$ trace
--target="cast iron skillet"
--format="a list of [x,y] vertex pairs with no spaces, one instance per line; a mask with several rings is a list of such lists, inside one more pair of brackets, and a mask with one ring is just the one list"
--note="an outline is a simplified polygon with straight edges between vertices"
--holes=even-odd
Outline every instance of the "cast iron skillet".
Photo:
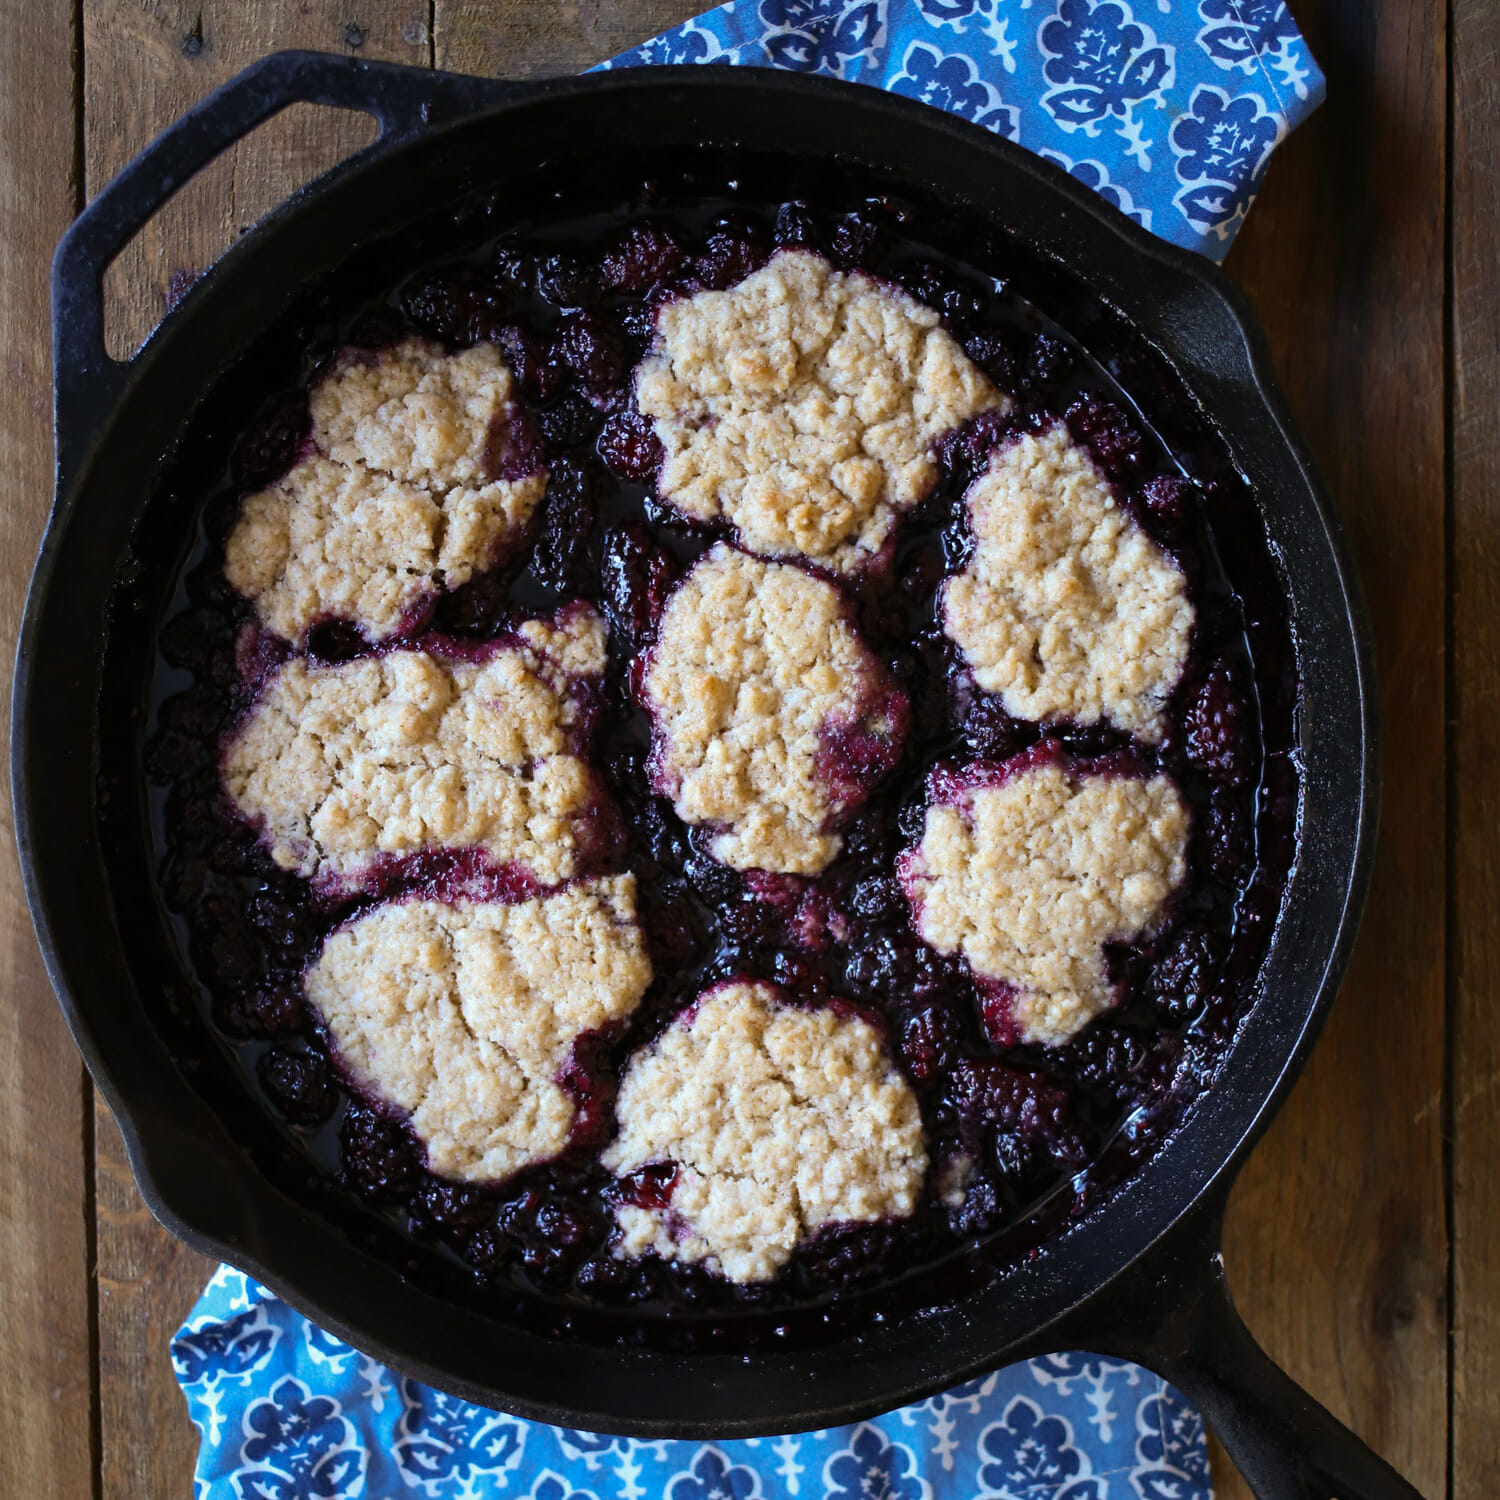
[[[1193,1398],[1263,1500],[1409,1500],[1415,1492],[1266,1358],[1231,1307],[1218,1249],[1224,1204],[1235,1173],[1301,1068],[1345,967],[1368,877],[1377,806],[1375,696],[1366,631],[1331,508],[1288,422],[1253,321],[1227,280],[1200,259],[1161,243],[1051,166],[987,132],[911,101],[823,79],[758,70],[664,68],[535,83],[499,83],[289,51],[250,68],[167,130],[94,201],[65,236],[53,264],[58,492],[25,611],[15,681],[12,775],[25,885],[50,975],[79,1048],[122,1126],[141,1191],[163,1223],[195,1247],[245,1269],[331,1331],[408,1373],[476,1401],[565,1426],[657,1437],[750,1436],[841,1424],[918,1399],[1010,1360],[1075,1346],[1136,1360],[1160,1372]],[[1301,708],[1302,801],[1297,858],[1263,971],[1263,988],[1220,1078],[1156,1155],[1096,1211],[976,1295],[814,1350],[689,1356],[571,1344],[501,1326],[426,1293],[267,1180],[183,1074],[144,1008],[149,934],[121,920],[102,854],[95,779],[103,750],[132,727],[100,719],[101,680],[113,593],[132,572],[172,572],[137,535],[146,500],[197,399],[310,280],[343,264],[353,249],[457,201],[468,189],[590,151],[600,140],[625,149],[718,144],[881,167],[914,190],[975,208],[1044,257],[1060,261],[1166,354],[1210,412],[1256,491],[1292,603]],[[225,254],[134,360],[117,364],[102,345],[101,276],[113,257],[183,182],[256,124],[297,100],[368,110],[382,125],[376,144],[286,203]],[[132,665],[145,683],[150,652]]]

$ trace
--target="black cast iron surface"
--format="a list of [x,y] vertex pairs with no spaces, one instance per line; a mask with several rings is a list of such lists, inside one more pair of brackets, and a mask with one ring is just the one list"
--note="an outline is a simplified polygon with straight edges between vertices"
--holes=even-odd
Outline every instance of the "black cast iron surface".
[[[655,1436],[738,1436],[834,1425],[914,1400],[1025,1353],[1080,1345],[1136,1358],[1169,1376],[1200,1404],[1261,1496],[1411,1496],[1411,1489],[1265,1359],[1232,1312],[1217,1255],[1219,1219],[1234,1172],[1296,1076],[1344,970],[1367,880],[1376,809],[1374,694],[1366,633],[1330,508],[1288,423],[1252,321],[1228,282],[1205,263],[1157,241],[1052,167],[976,128],[909,101],[830,81],[761,71],[664,69],[535,84],[505,84],[291,52],[264,60],[178,122],[92,203],[61,244],[54,269],[59,491],[24,617],[15,682],[12,770],[23,871],[46,962],[74,1036],[124,1131],[141,1190],[157,1215],[193,1246],[239,1265],[336,1334],[413,1375],[477,1401],[568,1426]],[[601,138],[621,149],[714,144],[850,161],[982,214],[1043,257],[1060,261],[1166,354],[1221,427],[1234,459],[1254,485],[1290,597],[1303,699],[1301,840],[1256,1004],[1234,1046],[1229,1068],[1152,1160],[1093,1214],[975,1296],[813,1351],[687,1357],[578,1346],[495,1325],[425,1293],[266,1180],[247,1150],[190,1084],[148,1017],[138,985],[161,934],[121,929],[102,858],[93,790],[103,742],[137,728],[100,721],[101,674],[112,601],[122,580],[164,565],[139,532],[146,499],[196,400],[305,286],[363,247],[489,183],[591,150]],[[120,366],[103,351],[100,278],[113,256],[191,173],[280,107],[302,100],[369,110],[383,125],[377,144],[294,198],[228,251],[135,359]]]

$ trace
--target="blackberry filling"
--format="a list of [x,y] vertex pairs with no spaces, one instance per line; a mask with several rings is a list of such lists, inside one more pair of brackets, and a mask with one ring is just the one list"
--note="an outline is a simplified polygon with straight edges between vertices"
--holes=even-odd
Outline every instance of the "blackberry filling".
[[[312,450],[307,388],[270,395],[242,432],[220,491],[204,495],[206,531],[159,637],[159,690],[142,759],[154,796],[162,902],[180,924],[206,1021],[237,1055],[247,1090],[286,1130],[291,1174],[322,1182],[326,1210],[413,1277],[507,1319],[592,1340],[648,1339],[673,1348],[736,1348],[834,1338],[877,1311],[932,1304],[1023,1256],[1131,1171],[1214,1073],[1247,1002],[1285,879],[1296,798],[1285,616],[1254,512],[1204,421],[1171,452],[1156,431],[1185,432],[1186,399],[1147,357],[1099,362],[1029,300],[1048,278],[1009,250],[991,265],[977,235],[950,242],[906,206],[878,197],[848,202],[831,183],[782,204],[742,189],[706,197],[701,182],[609,216],[514,231],[353,307],[332,340],[435,340],[449,356],[489,349],[510,372],[514,418],[477,459],[484,473],[549,474],[534,510],[462,576],[426,579],[418,606],[391,605],[376,633],[320,616],[295,647],[274,635],[224,577],[224,545],[243,496],[275,488]],[[730,531],[724,516],[686,514],[662,486],[670,444],[642,408],[636,374],[669,308],[734,292],[778,251],[811,257],[920,313],[983,384],[924,453],[929,469],[860,553],[798,559],[799,575],[838,595],[902,732],[870,736],[857,713],[819,746],[835,844],[816,868],[738,868],[715,853],[723,827],[685,823],[658,774],[642,692],[676,591]],[[235,738],[290,661],[325,673],[440,643],[443,660],[482,662],[522,627],[582,600],[607,623],[606,667],[580,694],[572,740],[595,785],[568,873],[519,871],[470,844],[368,861],[357,879],[315,882],[283,861],[226,798],[220,769]],[[522,1167],[462,1182],[421,1136],[417,1114],[357,1075],[309,994],[308,975],[333,936],[402,903],[524,903],[555,894],[560,881],[634,879],[639,937],[652,977],[630,1010],[587,1029],[544,1075],[568,1130]],[[671,1219],[685,1167],[674,1159],[626,1160],[621,1079],[689,1025],[701,995],[730,983],[775,996],[775,1005],[865,1027],[914,1103],[927,1167],[908,1205],[806,1225],[766,1277],[735,1282],[684,1237],[622,1259],[621,1211],[657,1227]],[[1187,815],[1182,876],[1152,921],[1103,943],[1099,983],[1108,1011],[1054,1045],[1014,1026],[1014,1000],[963,955],[926,942],[903,889],[897,862],[924,838],[931,778],[1029,757],[1030,763],[1101,767],[1172,786]],[[1194,625],[1171,638],[1182,659],[1138,692],[1033,700],[988,689],[943,627],[941,598],[980,544],[965,497],[999,450],[1061,430],[1089,457],[1096,485],[1186,580]],[[1103,314],[1052,300],[1048,310],[1089,338]]]

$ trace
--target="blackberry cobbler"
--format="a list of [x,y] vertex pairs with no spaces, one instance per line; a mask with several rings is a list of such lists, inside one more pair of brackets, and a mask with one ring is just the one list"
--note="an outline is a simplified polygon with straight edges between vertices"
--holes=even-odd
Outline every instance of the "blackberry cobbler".
[[686,181],[648,184],[616,213],[483,235],[347,314],[308,327],[302,376],[246,424],[159,643],[161,690],[145,752],[162,848],[161,879],[213,1022],[355,1236],[450,1294],[549,1329],[699,1348],[804,1340],[952,1295],[1086,1213],[1152,1149],[1213,1078],[1247,1005],[1287,873],[1296,794],[1286,616],[1252,498],[1168,368],[1100,305],[1060,294],[1055,274],[1002,241],[928,220],[888,197],[816,206]]

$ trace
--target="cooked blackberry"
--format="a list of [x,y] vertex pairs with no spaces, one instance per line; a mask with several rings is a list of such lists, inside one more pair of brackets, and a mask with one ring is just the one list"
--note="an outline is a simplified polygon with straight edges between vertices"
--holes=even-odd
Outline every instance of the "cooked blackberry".
[[[1066,333],[1027,301],[1024,257],[951,254],[907,206],[800,189],[783,205],[642,195],[649,211],[520,232],[418,273],[340,325],[361,347],[315,357],[321,378],[248,414],[224,488],[205,499],[204,544],[184,579],[187,604],[160,632],[163,681],[141,760],[158,787],[162,897],[184,929],[206,1011],[248,1069],[253,1093],[410,1242],[401,1272],[438,1289],[464,1265],[505,1316],[573,1319],[588,1309],[632,1320],[632,1336],[713,1348],[829,1335],[828,1305],[856,1322],[892,1279],[966,1255],[978,1236],[996,1265],[1119,1180],[1113,1137],[1144,1153],[1223,1062],[1276,910],[1297,806],[1277,597],[1242,557],[1258,522],[1205,424],[1148,409],[1157,389],[1121,392],[1087,351],[1088,319]],[[314,976],[323,957],[398,910],[521,909],[633,876],[638,940],[652,976],[629,1005],[528,1064],[564,1128],[514,1136],[524,1150],[462,1153],[425,1104],[352,1070],[349,1019]],[[620,1080],[691,1029],[708,993],[726,983],[773,995],[776,1012],[864,1038],[917,1118],[928,1178],[851,1226],[800,1221],[789,1245],[696,1250],[683,1164],[664,1157],[606,1168],[636,1107]],[[1006,781],[1022,763],[1115,787],[1173,787],[1169,895],[1094,947],[1085,1005],[1052,1032],[1026,1024],[1026,974],[992,971],[910,908],[897,863],[924,843],[930,811]],[[876,684],[850,712],[819,716],[808,776],[823,794],[801,834],[828,854],[796,868],[731,867],[739,810],[686,823],[662,791],[676,788],[666,744],[646,711],[672,602],[714,557],[747,555],[768,575],[788,568],[808,598],[775,616],[794,634],[816,624],[806,600],[830,599],[869,660],[840,685]],[[702,307],[735,302],[802,261],[915,328],[971,385],[970,400],[944,405],[906,448],[883,447],[878,413],[846,424],[858,450],[833,454],[826,423],[785,472],[746,468],[744,489],[716,508],[685,503],[677,458],[737,413],[704,406],[686,438],[635,379]],[[943,635],[943,601],[986,544],[964,496],[1006,452],[1058,432],[1079,452],[1099,503],[1083,529],[1117,525],[1193,609],[1162,671],[1110,687],[1095,660],[1046,708]],[[598,661],[552,685],[568,706],[563,749],[581,768],[578,803],[541,797],[504,831],[474,832],[469,794],[448,786],[462,758],[429,723],[425,693],[379,694],[360,710],[357,755],[332,721],[311,726],[302,750],[330,750],[340,789],[283,820],[258,803],[237,813],[221,774],[299,674],[399,674],[413,652],[466,679],[522,641],[529,622],[581,618],[587,608]],[[279,635],[224,578],[223,553],[247,501],[315,460],[368,470],[360,548],[387,546],[370,521],[397,495],[434,502],[436,552],[392,565],[383,614],[328,590]],[[788,715],[762,701],[765,673],[750,663],[684,684],[682,700],[728,704],[719,732],[747,770],[741,808],[751,815],[785,790]],[[464,549],[441,500],[476,481],[516,483],[546,471],[549,488],[492,549]],[[456,363],[508,369],[505,420],[420,417],[422,379]],[[439,341],[396,418],[370,428],[368,403],[327,399],[337,381],[373,391],[417,335]],[[501,855],[547,817],[571,828],[569,870]],[[510,688],[458,708],[465,744],[520,723]],[[850,516],[797,514],[799,473],[850,501]],[[741,610],[723,606],[703,616],[709,633],[733,635]],[[891,491],[870,507],[857,481],[878,467]],[[1164,379],[1159,364],[1112,355],[1110,369]],[[309,879],[310,848],[353,864]],[[647,1224],[623,1259],[619,1209]],[[1114,653],[1142,677],[1153,651],[1137,643]],[[411,965],[416,944],[397,940],[383,966]],[[770,1280],[734,1282],[704,1266],[718,1262]],[[777,694],[816,697],[816,682],[786,679]],[[532,788],[543,756],[511,768]],[[1169,454],[1154,434],[1190,434]]]

